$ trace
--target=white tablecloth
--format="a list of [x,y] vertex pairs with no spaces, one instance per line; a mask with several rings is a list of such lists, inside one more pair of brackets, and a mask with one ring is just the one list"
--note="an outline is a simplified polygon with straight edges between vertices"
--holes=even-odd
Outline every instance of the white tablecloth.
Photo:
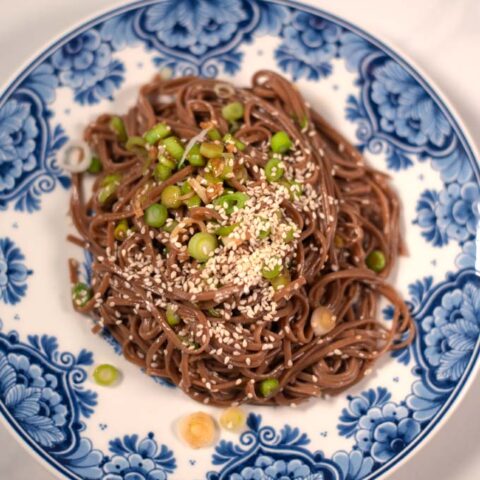
[[[400,49],[422,68],[437,84],[459,113],[478,146],[480,145],[480,0],[312,0],[310,3],[340,15]],[[0,84],[6,82],[20,66],[48,42],[83,19],[109,7],[119,5],[124,2],[105,0],[0,0]],[[436,436],[418,453],[389,478],[393,480],[403,480],[409,478],[444,480],[478,480],[480,476],[480,418],[478,401],[480,397],[480,378],[478,378],[457,410]],[[27,454],[0,425],[0,478],[12,480],[49,480],[54,477]]]

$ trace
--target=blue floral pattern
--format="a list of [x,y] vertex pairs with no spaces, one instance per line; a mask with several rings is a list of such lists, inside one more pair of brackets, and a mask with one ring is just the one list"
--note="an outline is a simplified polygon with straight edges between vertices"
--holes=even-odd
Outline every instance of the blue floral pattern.
[[85,367],[93,364],[93,355],[83,349],[77,356],[58,352],[58,342],[53,336],[29,337],[28,344],[20,342],[16,332],[5,334],[0,331],[0,411],[4,411],[15,420],[26,435],[58,461],[76,474],[86,479],[119,480],[167,480],[167,475],[176,469],[176,462],[172,451],[164,445],[158,445],[152,433],[140,441],[138,435],[126,435],[123,439],[117,438],[110,442],[109,449],[113,456],[106,456],[101,451],[93,449],[91,441],[80,434],[84,428],[83,420],[90,417],[97,403],[97,393],[84,389],[83,384],[87,377]]
[[[114,98],[125,79],[126,67],[119,52],[130,47],[143,47],[155,65],[170,68],[175,75],[188,74],[210,76],[238,73],[246,56],[244,46],[262,36],[276,37],[273,56],[278,69],[294,80],[324,81],[342,61],[355,78],[355,90],[346,97],[346,119],[355,125],[358,149],[385,157],[389,171],[414,169],[418,162],[429,162],[442,185],[424,190],[418,197],[414,225],[427,243],[439,249],[447,244],[457,250],[456,265],[459,270],[436,283],[430,276],[410,284],[408,305],[419,328],[414,344],[393,355],[416,376],[410,392],[404,399],[393,398],[392,392],[380,385],[348,399],[338,421],[338,434],[354,447],[338,451],[329,456],[309,448],[315,442],[293,425],[279,429],[262,423],[259,414],[248,417],[248,429],[236,443],[221,440],[215,447],[208,480],[251,480],[292,479],[357,480],[386,471],[399,455],[411,450],[446,407],[454,392],[461,387],[477,355],[480,332],[480,287],[477,245],[480,197],[478,168],[466,142],[443,105],[411,68],[374,42],[338,20],[305,7],[260,0],[167,0],[157,3],[136,4],[101,18],[56,45],[0,98],[0,211],[12,207],[18,211],[33,213],[41,208],[41,195],[71,183],[58,164],[57,154],[68,139],[63,127],[55,123],[54,101],[60,87],[82,108]],[[97,395],[84,387],[86,368],[94,362],[90,352],[59,353],[56,338],[33,336],[21,343],[17,333],[0,333],[0,409],[35,446],[74,475],[84,479],[129,480],[165,480],[177,469],[173,451],[159,442],[152,433],[144,437],[129,434],[109,442],[109,452],[101,452],[84,433],[84,426],[96,407]],[[7,237],[0,239],[0,304],[16,305],[26,296],[29,272],[21,250]],[[86,257],[81,273],[83,282],[90,283],[90,258]],[[102,335],[119,351],[118,343],[105,331]],[[385,320],[391,319],[391,308],[384,308]]]
[[[14,201],[16,210],[24,210],[33,211],[39,208],[39,195],[54,188],[57,180],[65,187],[69,186],[70,181],[60,170],[55,162],[54,155],[65,142],[66,138],[61,127],[56,127],[52,135],[50,135],[44,112],[44,106],[35,91],[27,88],[29,81],[17,96],[8,100],[0,109],[0,210],[6,209],[9,202]],[[50,78],[49,74],[35,71],[30,82],[34,89],[42,91],[47,90],[47,96],[49,91],[41,82],[47,83]]]
[[110,442],[110,451],[114,454],[103,466],[104,475],[101,480],[167,480],[167,474],[173,472],[177,466],[172,452],[165,445],[159,446],[156,441],[153,433],[149,433],[146,438],[139,440],[137,435],[125,436],[122,440],[118,438]]
[[32,171],[36,166],[36,161],[33,154],[35,147],[35,140],[38,135],[39,130],[34,119],[30,114],[31,108],[30,104],[12,99],[6,103],[4,107],[0,110],[0,192],[13,189],[17,180],[24,174]]
[[112,60],[112,50],[109,44],[102,41],[100,33],[96,29],[91,29],[73,38],[54,53],[51,57],[50,62],[57,71],[60,84],[71,88],[75,93],[75,98],[80,104],[89,103],[97,103],[103,98],[112,98],[113,91],[120,86],[123,80],[124,67],[120,62]]
[[8,238],[0,238],[0,302],[13,305],[19,303],[22,297],[25,296],[27,288],[27,279],[28,275],[32,274],[32,270],[27,269],[24,263],[25,258],[19,248]]
[[311,80],[317,80],[331,74],[332,70],[331,61],[338,54],[338,42],[342,29],[338,26],[321,17],[303,12],[297,12],[292,17],[288,26],[283,29],[282,36],[284,40],[275,52],[275,56],[281,69],[290,74],[294,80],[305,77]]
[[438,380],[446,380],[455,381],[459,379],[466,367],[480,334],[480,289],[472,283],[467,283],[463,289],[457,289],[448,292],[442,297],[440,305],[433,310],[432,314],[423,320],[422,329],[426,333],[425,340],[426,344],[425,355],[430,365],[436,368],[436,375]]
[[379,465],[388,461],[403,450],[421,431],[420,423],[415,419],[411,418],[412,414],[406,406],[389,401],[391,394],[382,388],[371,390],[351,399],[348,407],[344,409],[340,418],[341,422],[338,426],[340,434],[348,436],[354,435],[356,447],[375,463]]
[[273,427],[261,425],[261,415],[249,414],[247,421],[248,430],[240,436],[240,446],[223,440],[216,446],[212,461],[213,465],[223,465],[219,471],[212,471],[207,474],[207,480],[302,480],[307,478],[311,480],[340,480],[344,471],[361,471],[369,474],[368,463],[364,465],[362,455],[352,457],[344,456],[344,452],[338,452],[342,459],[341,466],[326,458],[322,452],[311,452],[305,447],[310,443],[310,439],[297,428],[285,425],[278,434]]

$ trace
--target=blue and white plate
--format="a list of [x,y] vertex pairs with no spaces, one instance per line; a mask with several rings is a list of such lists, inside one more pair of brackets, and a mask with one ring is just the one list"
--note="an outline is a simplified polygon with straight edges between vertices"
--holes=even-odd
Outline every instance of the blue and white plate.
[[[425,443],[462,397],[479,364],[480,304],[480,278],[478,274],[479,164],[465,130],[447,104],[417,70],[376,38],[332,15],[294,2],[262,0],[168,0],[131,4],[95,18],[54,42],[16,76],[0,98],[0,416],[16,437],[61,478],[117,480],[265,480],[269,479],[354,480],[384,476]],[[66,145],[81,138],[84,125],[103,111],[122,112],[133,103],[139,86],[165,67],[177,75],[192,74],[225,78],[244,85],[258,68],[272,68],[291,78],[314,106],[352,140],[375,166],[390,173],[404,203],[403,223],[410,255],[402,259],[393,281],[407,299],[419,330],[413,346],[382,360],[375,371],[349,392],[334,399],[312,401],[300,409],[248,407],[248,429],[241,435],[223,433],[213,448],[191,451],[174,434],[173,421],[200,408],[218,416],[216,408],[202,408],[176,389],[152,380],[122,358],[107,340],[91,334],[88,320],[72,311],[66,260],[80,252],[66,244],[65,237],[71,226],[67,214],[70,180],[57,161]],[[119,366],[124,378],[117,388],[99,388],[90,379],[92,365],[105,362]],[[83,259],[83,274],[88,282],[89,258]],[[389,309],[381,312],[388,321]]]

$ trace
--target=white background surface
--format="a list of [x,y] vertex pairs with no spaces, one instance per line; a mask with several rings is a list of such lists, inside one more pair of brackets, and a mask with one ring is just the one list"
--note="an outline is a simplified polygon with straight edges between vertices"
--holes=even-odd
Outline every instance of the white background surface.
[[[471,134],[478,149],[480,141],[480,0],[311,0],[310,3],[337,14],[385,40],[408,55],[438,86],[460,115]],[[16,70],[49,42],[85,18],[107,8],[125,3],[111,0],[0,0],[0,86],[10,79]],[[480,476],[480,416],[479,412],[480,377],[475,381],[458,409],[432,440],[418,453],[390,477],[391,480],[402,480],[412,478],[426,480],[478,480]],[[26,453],[0,425],[0,479],[11,480],[51,480],[55,478]]]

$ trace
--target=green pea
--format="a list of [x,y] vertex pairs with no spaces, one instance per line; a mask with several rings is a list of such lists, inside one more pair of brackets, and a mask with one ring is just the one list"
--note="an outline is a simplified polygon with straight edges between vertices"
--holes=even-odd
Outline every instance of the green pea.
[[285,170],[282,165],[282,161],[278,159],[272,158],[267,163],[265,167],[265,176],[269,182],[275,182],[279,180],[284,176]]
[[165,223],[168,216],[168,211],[165,205],[156,203],[149,206],[145,211],[144,218],[146,224],[152,227],[157,228],[162,227]]
[[174,326],[178,325],[181,321],[180,317],[173,308],[169,305],[166,310],[166,320],[169,325],[173,327]]
[[93,378],[96,383],[102,386],[110,386],[114,384],[117,380],[119,376],[118,370],[113,366],[109,364],[101,364],[96,367],[93,373]]
[[171,233],[175,228],[178,224],[178,222],[177,221],[170,218],[169,217],[166,221],[166,222],[162,228],[162,230],[168,233]]
[[157,182],[161,182],[166,180],[171,177],[172,173],[172,169],[160,163],[155,166],[153,173],[154,177]]
[[213,202],[213,204],[224,208],[226,212],[229,216],[234,210],[236,206],[238,209],[244,208],[245,204],[249,200],[249,196],[242,192],[237,192],[235,193],[231,193],[225,194],[217,198]]
[[288,134],[284,131],[279,131],[274,134],[271,139],[271,148],[274,153],[284,153],[291,148],[292,142]]
[[92,156],[90,164],[88,168],[88,172],[92,174],[96,174],[102,171],[102,164],[100,160],[97,156]]
[[373,270],[374,272],[379,273],[384,270],[386,264],[386,260],[385,256],[383,252],[379,250],[374,250],[369,253],[366,259],[366,263],[369,269]]
[[117,116],[113,116],[110,121],[110,128],[113,130],[117,137],[119,141],[123,143],[127,141],[127,137],[128,137],[124,123],[121,117]]
[[180,186],[173,185],[169,185],[162,191],[161,198],[161,202],[168,208],[178,208],[181,206],[182,202],[180,198],[181,194]]
[[224,146],[222,143],[206,142],[202,142],[200,146],[200,154],[205,157],[208,158],[214,158],[221,157],[222,154],[224,150]]
[[214,252],[218,245],[217,237],[211,234],[204,232],[199,232],[192,236],[188,244],[188,252],[190,256],[194,258],[200,262],[204,262],[208,260],[212,252]]
[[180,140],[174,136],[163,138],[162,142],[166,150],[175,160],[180,161],[182,158],[185,150]]
[[114,238],[117,240],[122,241],[126,238],[129,227],[128,223],[126,219],[123,219],[118,222],[114,229]]
[[271,378],[270,379],[266,379],[260,382],[259,387],[259,392],[262,397],[266,398],[271,396],[278,391],[279,387],[279,382],[277,379]]
[[232,122],[239,120],[243,117],[244,113],[244,107],[242,103],[238,101],[229,103],[222,108],[222,115],[227,121]]
[[84,307],[92,297],[92,290],[84,283],[79,282],[73,285],[71,293],[72,293],[72,298],[74,305],[80,307]]
[[160,140],[170,135],[171,130],[170,126],[163,122],[157,124],[149,130],[145,132],[143,136],[146,142],[152,145],[156,144]]
[[222,226],[218,228],[215,232],[218,235],[224,237],[230,235],[235,229],[238,225],[239,224],[231,224],[233,225]]
[[190,150],[187,155],[187,159],[192,166],[201,167],[205,165],[205,160],[200,153],[200,145],[197,143],[193,145],[193,146]]
[[195,195],[191,197],[185,200],[184,199],[184,204],[189,208],[193,208],[198,207],[202,205],[202,202],[199,196],[197,195]]
[[213,141],[219,140],[221,139],[221,135],[218,129],[216,128],[210,128],[207,134],[208,138]]
[[145,146],[145,141],[142,137],[136,136],[132,136],[128,138],[126,142],[125,147],[128,151],[135,151],[142,150],[145,152],[144,148]]

